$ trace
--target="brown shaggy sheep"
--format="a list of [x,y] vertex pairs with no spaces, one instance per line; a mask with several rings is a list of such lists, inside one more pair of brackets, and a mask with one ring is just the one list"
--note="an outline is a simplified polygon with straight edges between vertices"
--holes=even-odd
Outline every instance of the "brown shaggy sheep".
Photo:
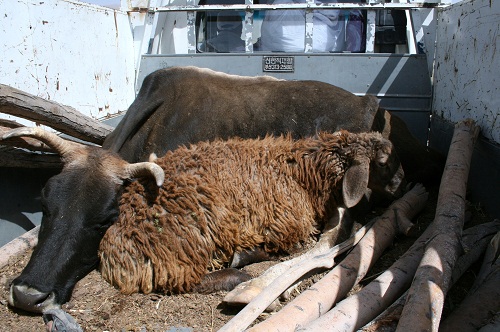
[[165,180],[161,188],[146,179],[136,180],[127,185],[120,200],[120,219],[109,228],[100,245],[101,270],[103,277],[125,293],[158,291],[175,293],[193,291],[210,270],[220,268],[230,261],[235,252],[259,247],[268,252],[286,252],[320,231],[339,205],[350,207],[357,203],[367,188],[383,190],[394,196],[399,196],[404,185],[402,168],[390,142],[378,133],[363,133],[357,134],[342,131],[335,133],[319,133],[316,137],[294,140],[290,136],[268,137],[261,139],[234,139],[200,143],[172,151],[154,161],[165,171]]

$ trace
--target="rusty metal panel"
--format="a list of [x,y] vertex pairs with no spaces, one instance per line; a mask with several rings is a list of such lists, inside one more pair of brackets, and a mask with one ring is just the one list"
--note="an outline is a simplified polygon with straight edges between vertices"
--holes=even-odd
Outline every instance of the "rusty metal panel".
[[36,1],[20,1],[0,0],[0,46],[2,53],[0,60],[0,82],[50,100],[71,106],[85,114],[97,119],[102,119],[127,109],[134,97],[135,63],[132,31],[127,13],[81,2],[52,0]]
[[481,127],[481,131],[484,136],[500,144],[500,59],[498,49],[500,49],[499,39],[500,21],[500,1],[482,0],[469,0],[458,3],[438,11],[436,57],[435,62],[434,91],[433,112],[448,121],[457,122],[466,118],[473,118]]

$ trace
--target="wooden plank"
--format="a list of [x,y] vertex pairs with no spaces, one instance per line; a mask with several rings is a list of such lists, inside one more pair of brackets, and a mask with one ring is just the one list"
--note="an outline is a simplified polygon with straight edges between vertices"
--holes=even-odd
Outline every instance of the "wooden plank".
[[98,144],[102,144],[105,138],[114,128],[86,116],[75,109],[69,106],[62,105],[53,101],[50,101],[0,83],[0,112],[31,120],[38,123],[43,124],[63,133],[82,140]]

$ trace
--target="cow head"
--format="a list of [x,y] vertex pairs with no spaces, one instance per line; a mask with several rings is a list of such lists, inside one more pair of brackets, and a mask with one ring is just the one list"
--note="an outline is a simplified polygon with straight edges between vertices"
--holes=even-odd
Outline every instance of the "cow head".
[[11,286],[9,300],[10,305],[29,311],[39,312],[58,307],[69,300],[73,289],[77,282],[98,265],[98,246],[108,227],[118,218],[118,197],[125,180],[137,177],[154,177],[158,186],[162,185],[164,178],[163,170],[157,165],[150,162],[130,164],[115,154],[96,146],[89,146],[65,140],[52,133],[36,128],[21,127],[4,134],[1,139],[24,136],[34,137],[48,145],[61,155],[64,165],[61,173],[49,179],[42,191],[41,197],[43,214],[37,245],[27,265],[19,277],[14,280]]

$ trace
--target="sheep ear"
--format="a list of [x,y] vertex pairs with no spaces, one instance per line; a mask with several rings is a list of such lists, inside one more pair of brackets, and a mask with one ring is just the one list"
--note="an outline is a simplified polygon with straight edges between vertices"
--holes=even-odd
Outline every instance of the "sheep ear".
[[369,180],[369,169],[370,163],[368,159],[365,159],[360,162],[355,164],[348,168],[343,178],[342,191],[344,203],[347,208],[354,206],[360,201],[367,189]]

